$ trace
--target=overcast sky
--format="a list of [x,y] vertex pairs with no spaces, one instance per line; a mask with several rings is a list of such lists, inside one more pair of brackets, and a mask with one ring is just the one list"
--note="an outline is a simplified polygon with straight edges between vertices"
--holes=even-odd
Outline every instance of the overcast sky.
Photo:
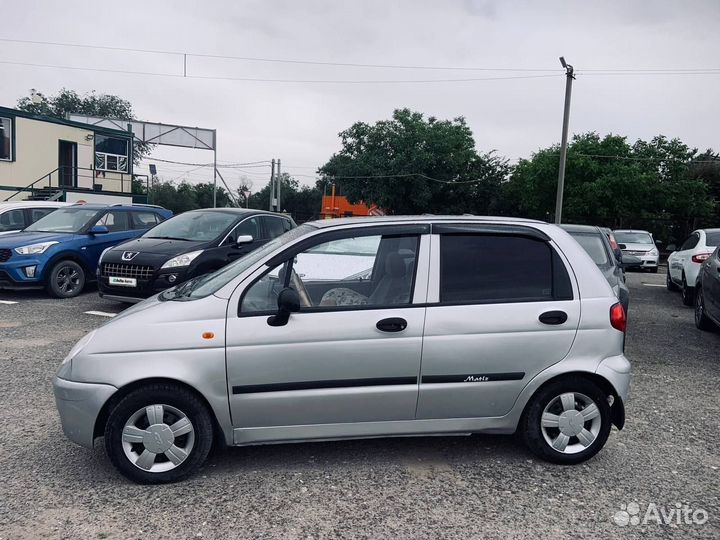
[[[542,78],[431,83],[365,84],[259,82],[112,73],[0,64],[0,105],[11,106],[31,88],[51,94],[62,88],[116,94],[131,101],[139,120],[217,128],[220,162],[247,162],[281,157],[284,169],[310,184],[315,171],[339,148],[338,133],[356,121],[372,122],[389,117],[395,108],[408,107],[441,118],[466,117],[480,151],[494,150],[512,160],[559,141],[565,80],[557,58],[562,54],[579,72],[573,91],[570,131],[626,134],[631,141],[661,133],[698,147],[720,149],[720,1],[600,1],[376,0],[142,1],[106,2],[0,0],[0,38],[287,60],[391,65],[490,68],[555,71],[468,71],[362,68],[188,57],[188,75],[212,77],[309,80],[421,80],[554,75]],[[0,61],[182,75],[182,56],[0,42]],[[593,74],[582,70],[716,69],[713,74]],[[211,152],[157,148],[155,157],[191,162],[211,161]],[[264,168],[226,171],[233,188],[246,173],[259,189],[268,179]],[[163,178],[177,177],[194,167],[157,164]],[[187,173],[195,181],[210,172],[202,169]]]

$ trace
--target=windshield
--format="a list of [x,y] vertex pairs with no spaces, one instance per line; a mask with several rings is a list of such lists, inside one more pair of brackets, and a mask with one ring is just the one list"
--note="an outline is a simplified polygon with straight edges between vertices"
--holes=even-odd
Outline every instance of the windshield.
[[583,248],[590,256],[597,266],[606,266],[610,263],[608,256],[602,237],[598,235],[575,233],[571,233],[571,235]]
[[230,213],[208,211],[210,212],[187,212],[173,217],[159,224],[143,235],[144,238],[161,238],[194,241],[211,241],[217,238],[235,222],[238,216]]
[[71,233],[78,233],[95,220],[99,212],[97,209],[84,208],[79,207],[58,209],[37,221],[33,224],[24,229],[25,231],[38,232]]
[[649,233],[645,232],[614,231],[615,238],[618,243],[627,244],[642,244],[651,245],[654,243],[652,237]]
[[272,240],[263,246],[251,252],[237,261],[226,266],[219,271],[196,278],[166,291],[160,295],[160,300],[192,299],[205,297],[217,291],[277,248],[289,243],[309,232],[317,229],[310,225],[302,225]]

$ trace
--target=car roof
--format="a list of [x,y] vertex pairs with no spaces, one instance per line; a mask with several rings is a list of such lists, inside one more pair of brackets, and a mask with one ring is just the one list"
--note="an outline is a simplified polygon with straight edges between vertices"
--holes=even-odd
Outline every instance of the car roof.
[[545,222],[521,218],[513,218],[493,216],[478,216],[466,214],[460,215],[441,215],[423,214],[425,215],[405,216],[371,216],[339,218],[318,220],[306,223],[317,228],[324,228],[348,225],[381,224],[404,223],[436,223],[445,221],[458,222],[456,221],[485,223],[489,222],[504,223],[524,223],[545,224]]
[[135,210],[156,211],[161,210],[168,211],[166,208],[160,207],[137,206],[128,204],[110,204],[88,203],[74,203],[68,206],[75,208],[85,208],[93,210],[117,209],[122,210]]
[[269,215],[279,217],[288,217],[283,214],[256,209],[251,209],[235,207],[225,207],[221,208],[205,208],[190,210],[184,213],[206,212],[221,213],[239,215]]
[[14,208],[37,207],[43,207],[56,208],[68,206],[72,203],[61,202],[57,201],[17,201],[15,202],[0,202],[0,210],[10,209]]
[[563,229],[570,233],[576,232],[581,233],[594,233],[598,234],[603,232],[601,227],[588,225],[567,224],[560,224],[559,226]]
[[649,231],[645,230],[635,229],[614,229],[613,232],[619,232],[638,233],[646,233],[652,235]]

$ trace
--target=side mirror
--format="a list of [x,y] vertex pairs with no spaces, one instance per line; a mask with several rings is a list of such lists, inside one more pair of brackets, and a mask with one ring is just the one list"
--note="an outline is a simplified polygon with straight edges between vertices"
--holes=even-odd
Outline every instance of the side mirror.
[[287,324],[291,313],[300,311],[300,299],[298,293],[294,289],[287,287],[282,290],[278,296],[278,313],[269,317],[267,321],[270,326],[283,326]]
[[246,244],[250,243],[254,241],[254,238],[250,235],[242,235],[238,236],[235,242],[235,247],[239,247]]
[[106,226],[102,225],[94,225],[88,232],[88,234],[92,235],[105,234],[109,233],[109,229]]
[[620,243],[619,245],[618,243],[618,247],[622,250],[626,249],[626,244],[624,244]]
[[656,240],[654,241],[657,246],[661,246],[665,243],[664,242],[660,240]]
[[667,248],[668,251],[672,252],[676,251],[677,248],[675,244],[672,243],[668,245]]

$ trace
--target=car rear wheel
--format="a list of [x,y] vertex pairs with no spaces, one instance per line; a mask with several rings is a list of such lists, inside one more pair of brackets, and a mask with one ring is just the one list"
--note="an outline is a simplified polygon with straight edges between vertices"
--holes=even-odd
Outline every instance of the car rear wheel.
[[153,384],[134,390],[122,399],[111,411],[105,429],[105,446],[109,459],[121,474],[134,481],[146,484],[158,484],[175,482],[195,472],[205,461],[212,445],[213,435],[212,419],[207,407],[197,396],[185,388],[169,384]]
[[674,283],[671,277],[669,268],[668,268],[666,276],[666,287],[668,291],[677,291],[678,289],[677,285]]
[[608,397],[597,385],[583,378],[577,377],[568,377],[550,383],[539,390],[530,401],[519,426],[521,436],[529,450],[542,459],[559,464],[576,464],[592,458],[604,445],[609,435],[611,427],[611,412]]
[[685,306],[692,306],[694,302],[694,288],[688,286],[685,276],[683,276],[682,281],[682,286],[681,290],[682,296],[682,301]]
[[71,298],[77,296],[82,291],[85,284],[85,273],[82,267],[77,263],[71,260],[64,260],[56,263],[51,269],[47,280],[46,289],[49,294],[58,298]]
[[713,323],[707,316],[705,312],[704,296],[702,287],[698,287],[695,293],[694,307],[695,311],[694,316],[695,324],[698,329],[708,331],[713,329]]

